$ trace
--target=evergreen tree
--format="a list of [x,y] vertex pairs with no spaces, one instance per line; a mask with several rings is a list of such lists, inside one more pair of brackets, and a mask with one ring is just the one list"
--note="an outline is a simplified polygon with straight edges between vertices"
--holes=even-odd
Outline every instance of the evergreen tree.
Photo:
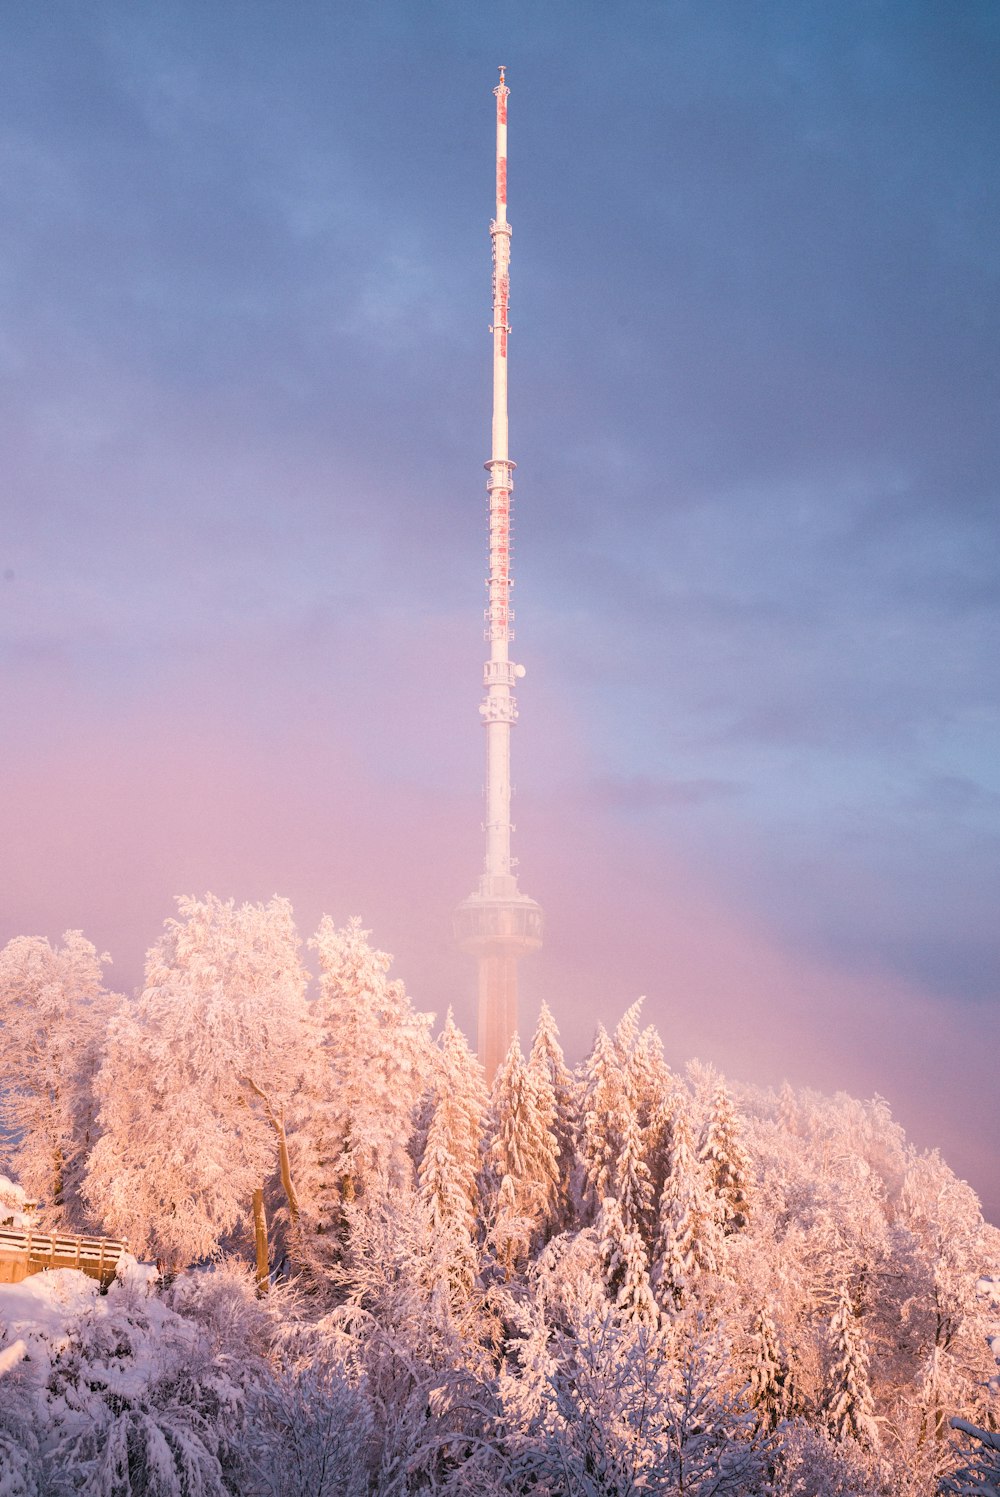
[[659,1201],[670,1169],[673,1119],[675,1104],[673,1079],[664,1065],[664,1079],[662,1088],[652,1097],[643,1129],[643,1153],[649,1172],[651,1198],[655,1206]]
[[550,1218],[555,1206],[559,1177],[556,1140],[539,1105],[539,1099],[533,1078],[523,1058],[518,1038],[515,1034],[494,1083],[491,1101],[494,1131],[490,1154],[497,1180],[509,1178],[511,1187],[505,1194],[505,1211],[538,1227]]
[[630,1068],[632,1075],[631,1086],[640,1123],[644,1130],[648,1129],[655,1113],[672,1091],[674,1083],[672,1075],[664,1057],[662,1042],[654,1026],[647,1026],[641,1033],[632,1051]]
[[672,1077],[663,1055],[662,1041],[654,1027],[648,1026],[640,1031],[639,1024],[644,998],[639,998],[625,1013],[616,1028],[613,1043],[619,1066],[622,1087],[630,1100],[644,1135],[656,1110],[671,1091]]
[[643,1139],[636,1110],[629,1096],[623,1092],[620,1119],[620,1132],[621,1142],[615,1169],[615,1192],[623,1219],[629,1231],[649,1236],[652,1199],[649,1169],[643,1156]]
[[652,1280],[661,1303],[666,1308],[682,1306],[702,1272],[718,1273],[723,1259],[722,1235],[718,1217],[718,1203],[706,1179],[703,1166],[694,1156],[688,1106],[679,1092],[675,1098],[670,1169],[659,1203],[658,1223]]
[[599,1245],[600,1259],[605,1293],[613,1303],[623,1282],[625,1258],[623,1247],[627,1230],[615,1197],[609,1195],[603,1201],[594,1224],[593,1233]]
[[639,1021],[644,998],[640,997],[626,1010],[615,1029],[613,1044],[623,1071],[630,1067],[633,1055],[640,1037]]
[[456,1025],[450,1008],[439,1041],[439,1066],[434,1088],[433,1110],[419,1169],[420,1195],[428,1209],[431,1225],[436,1228],[459,1229],[470,1237],[475,1229],[478,1200],[477,1180],[480,1168],[484,1123],[488,1101],[482,1068]]
[[575,1142],[577,1122],[576,1087],[559,1042],[557,1025],[545,1001],[541,1006],[528,1060],[528,1069],[537,1092],[539,1111],[546,1128],[556,1138],[559,1175],[555,1214],[556,1225],[567,1226],[569,1219],[571,1178],[575,1160]]
[[798,1101],[794,1090],[786,1079],[780,1089],[778,1101],[778,1120],[783,1128],[790,1134],[798,1135],[800,1128],[800,1111]]
[[616,1164],[620,1142],[619,1127],[623,1097],[623,1078],[618,1053],[604,1027],[599,1025],[593,1049],[583,1064],[582,1097],[578,1135],[578,1155],[581,1171],[581,1210],[587,1220],[594,1220],[605,1197],[613,1192]]
[[725,1083],[720,1079],[714,1090],[698,1159],[706,1166],[709,1182],[719,1200],[721,1208],[720,1217],[726,1234],[742,1230],[747,1224],[747,1184],[749,1169],[745,1153],[739,1141],[732,1101]]
[[640,1234],[629,1228],[614,1197],[607,1197],[602,1205],[594,1230],[599,1242],[606,1291],[614,1306],[616,1315],[621,1321],[653,1328],[659,1324],[660,1314],[650,1283],[646,1252]]
[[826,1401],[827,1418],[834,1436],[840,1440],[852,1438],[869,1450],[878,1446],[878,1432],[869,1377],[869,1355],[862,1329],[854,1310],[847,1284],[842,1283],[837,1306],[830,1324],[829,1339],[833,1359],[829,1374]]
[[752,1358],[749,1383],[749,1398],[764,1426],[772,1431],[791,1410],[792,1385],[790,1372],[781,1355],[776,1328],[767,1307],[762,1305],[757,1315],[752,1342]]

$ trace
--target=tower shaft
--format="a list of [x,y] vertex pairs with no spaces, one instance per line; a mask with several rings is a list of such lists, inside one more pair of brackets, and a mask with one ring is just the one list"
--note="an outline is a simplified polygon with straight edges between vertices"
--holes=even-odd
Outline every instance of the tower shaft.
[[[491,656],[484,669],[485,700],[481,708],[486,730],[486,873],[495,881],[511,877],[510,766],[510,736],[518,712],[512,689],[516,672],[509,659],[512,616],[510,605],[511,573],[511,508],[514,463],[509,459],[508,403],[508,360],[511,228],[507,220],[507,90],[501,68],[501,81],[496,90],[496,212],[490,226],[493,262],[493,391],[491,459],[487,462],[489,503],[489,560],[487,630]],[[502,893],[502,884],[496,883],[494,892]]]
[[485,697],[479,708],[486,735],[486,852],[478,890],[459,906],[454,922],[459,945],[479,957],[479,1056],[491,1080],[517,1028],[517,958],[541,946],[542,916],[539,905],[518,891],[511,850],[511,731],[518,714],[512,686],[525,670],[510,660],[509,648],[512,637],[511,515],[514,465],[509,456],[508,411],[508,361],[511,229],[507,217],[507,102],[509,94],[502,67],[496,96],[496,209],[490,228],[493,264],[493,391],[491,456],[486,464],[489,501],[489,568],[485,634],[490,653],[484,667]]

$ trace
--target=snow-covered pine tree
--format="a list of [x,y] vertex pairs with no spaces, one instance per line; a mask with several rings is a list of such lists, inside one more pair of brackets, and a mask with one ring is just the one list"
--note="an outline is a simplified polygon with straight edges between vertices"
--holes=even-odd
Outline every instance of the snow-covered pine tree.
[[456,1290],[468,1290],[475,1272],[473,1237],[477,1224],[478,1186],[485,1117],[488,1101],[483,1070],[456,1024],[450,1009],[439,1042],[439,1063],[434,1089],[433,1108],[418,1173],[420,1197],[426,1207],[432,1230],[449,1241],[442,1248],[443,1260],[449,1264],[449,1275]]
[[[502,1267],[506,1279],[510,1280],[518,1263],[524,1266],[528,1258],[531,1241],[535,1231],[534,1220],[519,1213],[516,1187],[509,1173],[498,1178],[487,1170],[484,1175],[483,1197],[492,1196],[492,1210],[485,1238],[485,1246],[493,1251],[496,1262]],[[487,1191],[487,1181],[491,1189]]]
[[627,1229],[648,1240],[651,1228],[652,1196],[649,1169],[643,1156],[643,1138],[636,1109],[630,1096],[623,1090],[620,1118],[620,1135],[621,1141],[615,1168],[615,1194]]
[[505,1196],[513,1216],[531,1222],[536,1229],[550,1220],[555,1207],[559,1178],[557,1142],[539,1105],[538,1093],[521,1051],[519,1040],[515,1034],[494,1081],[491,1102],[493,1137],[489,1148],[494,1175],[500,1181],[510,1179],[512,1189]]
[[632,1085],[641,1126],[647,1128],[655,1111],[663,1098],[669,1096],[674,1084],[672,1075],[664,1057],[662,1041],[654,1026],[647,1026],[639,1036],[631,1056]]
[[778,1098],[778,1108],[777,1115],[779,1123],[789,1134],[798,1135],[800,1128],[800,1111],[797,1096],[787,1080],[782,1083]]
[[647,1086],[650,1079],[643,1070],[644,1063],[653,1056],[648,1042],[639,1031],[640,1012],[644,999],[640,998],[626,1011],[615,1030],[613,1046],[618,1084],[617,1094],[616,1143],[612,1183],[626,1228],[647,1238],[650,1232],[653,1200],[649,1168],[644,1156],[643,1120],[648,1115],[650,1099]]
[[748,1210],[747,1197],[749,1167],[745,1152],[740,1142],[731,1096],[721,1077],[714,1089],[698,1158],[706,1166],[709,1182],[720,1202],[722,1228],[727,1234],[741,1230],[746,1226]]
[[310,1012],[313,1044],[311,1069],[298,1114],[299,1151],[305,1161],[303,1189],[314,1226],[324,1233],[336,1222],[340,1202],[373,1191],[382,1194],[413,1183],[413,1166],[408,1150],[417,1107],[434,1075],[435,1057],[430,1032],[432,1016],[415,1011],[402,982],[388,979],[392,956],[371,946],[358,916],[341,929],[326,915],[310,945],[319,953],[320,993]]
[[133,1249],[185,1263],[214,1253],[253,1207],[258,1233],[258,1271],[263,1275],[263,1183],[279,1162],[281,1119],[304,1062],[305,991],[307,978],[299,957],[299,943],[288,901],[275,898],[266,905],[237,904],[208,895],[204,900],[178,899],[179,918],[166,921],[165,933],[147,954],[145,987],[136,1002],[123,1003],[111,1020],[105,1057],[97,1080],[102,1134],[90,1157],[84,1188],[86,1200],[112,1231],[128,1236]]
[[655,1208],[659,1203],[670,1168],[675,1082],[667,1071],[667,1078],[662,1090],[657,1093],[651,1103],[643,1130],[643,1156],[649,1169],[651,1198]]
[[762,1304],[757,1316],[752,1337],[752,1356],[749,1381],[749,1398],[765,1428],[773,1431],[780,1420],[789,1414],[792,1401],[792,1382],[790,1370],[781,1352],[776,1329],[768,1307]]
[[654,1026],[648,1026],[640,1032],[639,1023],[644,999],[640,997],[624,1014],[615,1029],[613,1044],[619,1067],[622,1087],[632,1103],[641,1128],[645,1133],[654,1112],[671,1090],[672,1078],[664,1058],[662,1042]]
[[670,1170],[660,1199],[652,1275],[654,1289],[662,1306],[669,1310],[683,1305],[702,1272],[718,1273],[725,1258],[718,1202],[707,1181],[703,1165],[694,1157],[689,1110],[684,1094],[678,1091],[675,1095]]
[[575,1159],[575,1142],[577,1122],[577,1102],[574,1078],[566,1065],[555,1021],[547,1005],[543,1000],[528,1059],[528,1069],[538,1094],[540,1112],[548,1130],[556,1138],[559,1176],[555,1213],[555,1224],[562,1227],[568,1226],[570,1207],[570,1185]]
[[599,1025],[594,1045],[582,1068],[581,1102],[578,1129],[577,1152],[580,1169],[581,1214],[586,1221],[594,1221],[605,1197],[613,1192],[615,1171],[620,1143],[619,1119],[621,1115],[624,1085],[619,1057],[614,1044],[603,1025]]
[[832,1356],[825,1402],[827,1417],[832,1432],[839,1441],[852,1438],[866,1450],[877,1449],[879,1439],[869,1375],[869,1355],[862,1328],[855,1313],[848,1286],[845,1281],[841,1286],[837,1305],[830,1324],[829,1339]]
[[607,1297],[613,1302],[621,1285],[624,1271],[624,1261],[623,1243],[627,1230],[615,1197],[607,1196],[602,1203],[595,1222],[593,1231],[599,1247],[604,1286]]
[[83,1210],[79,1190],[87,1153],[94,1141],[96,1108],[94,1083],[111,1011],[121,998],[106,992],[102,984],[102,959],[80,931],[66,931],[61,948],[41,938],[16,937],[0,951],[0,1112],[10,1164],[28,1195],[40,1203],[40,1219],[50,1226],[83,1227]]
[[602,1204],[594,1229],[599,1244],[606,1292],[614,1307],[616,1318],[623,1322],[654,1328],[659,1324],[660,1312],[650,1283],[646,1251],[639,1233],[629,1228],[614,1197],[607,1197]]
[[625,1011],[615,1029],[613,1040],[615,1050],[623,1071],[630,1066],[631,1060],[640,1036],[639,1022],[644,998],[640,997]]

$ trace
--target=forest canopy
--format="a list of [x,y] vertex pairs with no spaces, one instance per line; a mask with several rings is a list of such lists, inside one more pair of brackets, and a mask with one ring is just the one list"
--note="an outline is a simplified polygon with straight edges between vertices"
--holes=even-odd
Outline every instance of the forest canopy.
[[0,1288],[0,1492],[318,1493],[773,1493],[778,1497],[997,1491],[995,1350],[1000,1351],[1000,1232],[983,1220],[975,1194],[937,1155],[912,1148],[883,1100],[757,1089],[671,1055],[636,1002],[571,1069],[546,1004],[524,1046],[516,1036],[491,1086],[450,1012],[436,1034],[356,918],[341,928],[325,917],[309,945],[319,969],[312,980],[288,901],[239,905],[210,896],[183,899],[148,954],[143,989],[132,998],[107,992],[97,950],[77,931],[58,944],[21,936],[0,951],[0,1222],[127,1238],[130,1250],[109,1293],[70,1270]]

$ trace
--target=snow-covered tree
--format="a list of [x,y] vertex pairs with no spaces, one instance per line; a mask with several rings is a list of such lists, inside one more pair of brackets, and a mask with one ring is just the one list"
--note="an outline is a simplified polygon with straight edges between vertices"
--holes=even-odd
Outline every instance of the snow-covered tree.
[[512,1480],[505,1490],[576,1494],[580,1497],[638,1497],[645,1492],[684,1493],[686,1497],[763,1497],[771,1444],[742,1402],[728,1365],[727,1349],[719,1337],[692,1333],[677,1337],[674,1344],[642,1326],[622,1326],[613,1314],[584,1322],[560,1348],[556,1368],[549,1373],[547,1395],[531,1442],[524,1445],[513,1464]]
[[682,1305],[702,1272],[717,1273],[722,1265],[724,1254],[718,1202],[708,1183],[703,1166],[694,1154],[689,1113],[682,1094],[675,1094],[670,1171],[660,1198],[652,1280],[662,1305],[671,1308]]
[[652,1199],[650,1172],[643,1154],[643,1138],[637,1113],[630,1096],[623,1092],[620,1116],[620,1146],[615,1166],[614,1189],[623,1218],[629,1230],[648,1238],[651,1223]]
[[826,1401],[827,1417],[834,1436],[841,1440],[852,1438],[865,1448],[874,1449],[878,1444],[878,1431],[869,1377],[869,1355],[863,1332],[855,1312],[847,1283],[841,1285],[837,1306],[830,1324],[830,1345],[832,1356]]
[[352,1384],[341,1368],[321,1360],[297,1369],[280,1371],[275,1379],[261,1382],[252,1405],[254,1439],[246,1444],[243,1466],[250,1483],[244,1490],[265,1497],[370,1497],[376,1460],[377,1440],[373,1410],[365,1389]]
[[[773,1478],[764,1489],[768,1497],[886,1497],[887,1491],[892,1491],[892,1497],[902,1497],[902,1488],[890,1489],[872,1471],[864,1452],[852,1440],[845,1443],[835,1441],[826,1429],[814,1427],[800,1418],[779,1428],[777,1456]],[[925,1488],[920,1497],[931,1497]]]
[[624,1013],[616,1026],[613,1038],[614,1047],[623,1070],[628,1067],[640,1037],[640,1019],[644,998],[640,997]]
[[583,1064],[577,1150],[581,1173],[581,1210],[587,1220],[594,1220],[606,1196],[613,1192],[615,1170],[620,1142],[619,1127],[623,1095],[623,1080],[619,1055],[604,1026],[600,1024],[592,1051]]
[[419,1169],[420,1194],[429,1211],[432,1227],[449,1229],[455,1227],[470,1237],[475,1227],[478,1198],[477,1180],[480,1169],[483,1134],[488,1100],[483,1070],[449,1011],[438,1043],[439,1057],[433,1092],[433,1107]]
[[20,1228],[33,1223],[35,1200],[29,1196],[23,1187],[12,1181],[6,1175],[0,1175],[0,1228]]
[[564,1326],[578,1326],[605,1318],[608,1312],[604,1262],[599,1238],[595,1226],[560,1234],[550,1240],[537,1256],[528,1271],[527,1280],[539,1304],[544,1306],[551,1321]]
[[783,1083],[778,1096],[778,1118],[781,1124],[787,1132],[793,1135],[798,1135],[800,1123],[800,1111],[798,1101],[794,1090],[786,1079]]
[[780,1349],[777,1331],[767,1306],[762,1305],[756,1319],[752,1341],[752,1357],[750,1366],[749,1397],[761,1420],[767,1428],[773,1430],[781,1419],[786,1417],[790,1411],[792,1399],[792,1381],[790,1371]]
[[617,1314],[623,1322],[654,1328],[659,1324],[660,1312],[651,1288],[646,1252],[640,1234],[628,1226],[615,1197],[606,1197],[593,1229],[599,1241],[605,1288]]
[[312,1007],[313,1061],[298,1118],[304,1186],[314,1224],[325,1231],[336,1218],[340,1203],[365,1193],[384,1194],[412,1184],[413,1167],[409,1149],[417,1108],[434,1075],[435,1053],[430,1034],[432,1015],[416,1012],[402,982],[388,977],[392,956],[372,947],[357,916],[341,929],[326,915],[310,945],[319,953],[321,994]]
[[948,1438],[948,1416],[957,1410],[977,1416],[981,1412],[962,1400],[962,1387],[971,1375],[980,1379],[992,1375],[982,1355],[987,1328],[982,1307],[977,1303],[976,1282],[969,1272],[968,1263],[988,1261],[987,1232],[974,1191],[954,1175],[936,1151],[909,1158],[898,1199],[898,1226],[906,1228],[912,1248],[907,1264],[905,1312],[909,1335],[917,1337],[925,1353],[920,1398],[925,1433],[942,1445]]
[[654,1207],[658,1206],[670,1168],[673,1119],[675,1108],[675,1092],[677,1084],[664,1065],[663,1086],[652,1097],[646,1112],[643,1130],[643,1155],[649,1171],[650,1193]]
[[641,1032],[631,1053],[630,1062],[630,1084],[641,1126],[644,1131],[648,1129],[657,1110],[673,1089],[674,1079],[664,1057],[662,1041],[654,1026],[647,1026]]
[[731,1097],[725,1083],[720,1078],[714,1090],[698,1158],[706,1167],[710,1184],[721,1205],[720,1217],[725,1233],[735,1232],[745,1227],[747,1218],[748,1162],[738,1136],[738,1130]]
[[523,1058],[518,1038],[515,1034],[494,1080],[491,1099],[492,1135],[489,1160],[497,1185],[497,1221],[525,1223],[532,1230],[540,1229],[552,1217],[556,1204],[559,1176],[556,1139],[547,1126],[533,1078]]
[[6,1138],[9,1163],[28,1195],[40,1203],[40,1217],[47,1225],[83,1226],[79,1188],[87,1153],[94,1141],[96,1105],[93,1087],[111,1009],[120,1000],[103,989],[101,967],[106,961],[80,931],[66,931],[61,947],[40,938],[16,937],[0,953],[0,1151]]
[[427,1209],[432,1229],[447,1238],[452,1247],[449,1276],[457,1290],[468,1289],[475,1271],[473,1236],[477,1228],[478,1188],[485,1117],[488,1101],[483,1070],[449,1012],[439,1042],[439,1061],[433,1096],[433,1107],[418,1172],[420,1197]]
[[507,1342],[508,1355],[501,1366],[498,1381],[498,1391],[506,1441],[516,1457],[530,1452],[536,1443],[550,1394],[551,1379],[559,1364],[552,1348],[553,1328],[547,1315],[544,1295],[536,1295],[520,1303],[511,1303],[510,1318],[516,1333]]
[[542,1002],[528,1060],[528,1069],[537,1093],[539,1110],[546,1128],[556,1139],[559,1176],[555,1215],[558,1225],[567,1226],[569,1217],[571,1178],[574,1164],[577,1117],[576,1090],[574,1079],[565,1062],[556,1024],[547,1004]]
[[290,905],[277,897],[265,905],[237,904],[211,896],[178,899],[179,918],[167,920],[164,936],[148,952],[143,992],[135,1002],[124,1002],[111,1020],[106,1054],[97,1080],[102,1134],[90,1158],[84,1192],[93,1209],[112,1230],[126,1235],[135,1249],[183,1262],[217,1253],[223,1240],[253,1208],[258,1244],[258,1271],[264,1274],[263,1184],[279,1162],[283,1134],[282,1118],[304,1062],[305,975]]

